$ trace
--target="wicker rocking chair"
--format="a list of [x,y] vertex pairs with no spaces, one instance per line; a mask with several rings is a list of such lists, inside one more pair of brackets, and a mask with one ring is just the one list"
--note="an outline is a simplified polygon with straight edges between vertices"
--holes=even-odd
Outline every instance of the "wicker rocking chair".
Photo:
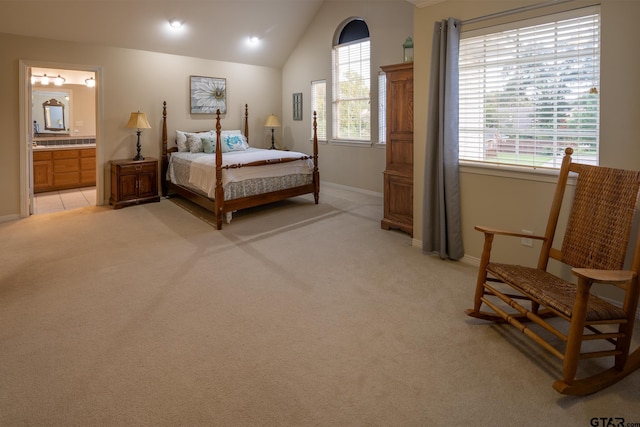
[[[565,153],[544,237],[483,227],[475,227],[485,235],[484,247],[479,269],[473,308],[465,311],[471,317],[511,324],[562,361],[562,378],[553,383],[554,390],[564,394],[575,395],[590,394],[612,385],[640,367],[640,347],[630,353],[631,341],[640,290],[640,234],[636,239],[630,270],[622,270],[627,252],[639,191],[640,173],[580,164],[571,162],[572,148],[567,148]],[[490,259],[493,239],[497,235],[543,240],[537,268],[496,263]],[[575,193],[560,249],[553,248],[554,238],[570,172],[577,174]],[[625,291],[621,308],[593,294],[590,290],[593,283],[613,285]],[[612,364],[602,368],[595,374],[576,380],[580,360],[611,356]],[[547,271],[549,257],[569,266],[578,284],[553,275]],[[492,311],[480,311],[483,304]]]

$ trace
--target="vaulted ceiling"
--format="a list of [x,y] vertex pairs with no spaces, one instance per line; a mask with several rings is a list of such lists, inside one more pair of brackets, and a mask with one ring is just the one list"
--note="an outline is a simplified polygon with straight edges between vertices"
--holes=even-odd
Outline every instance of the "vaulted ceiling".
[[[282,66],[325,0],[82,0],[0,0],[0,14],[4,17],[0,32],[27,36],[128,48],[278,68]],[[180,29],[171,28],[168,22],[174,16],[185,22]],[[430,2],[443,0],[367,0],[403,3]],[[248,41],[251,36],[257,37],[259,42],[252,46]],[[326,0],[331,1],[346,2],[355,0]]]

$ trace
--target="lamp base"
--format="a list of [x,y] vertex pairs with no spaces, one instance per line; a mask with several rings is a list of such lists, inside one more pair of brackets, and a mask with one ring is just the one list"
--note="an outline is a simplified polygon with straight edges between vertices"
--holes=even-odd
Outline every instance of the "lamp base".
[[141,131],[137,131],[137,146],[136,144],[137,150],[137,155],[132,159],[135,161],[145,160],[144,159],[144,158],[141,154],[141,150],[140,137]]
[[274,141],[274,130],[272,127],[271,132],[272,130],[271,146],[269,149],[276,149]]

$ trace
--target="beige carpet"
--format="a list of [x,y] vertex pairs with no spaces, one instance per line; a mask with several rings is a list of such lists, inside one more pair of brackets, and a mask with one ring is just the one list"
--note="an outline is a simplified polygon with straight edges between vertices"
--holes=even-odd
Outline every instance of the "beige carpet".
[[640,423],[640,371],[601,393],[584,398],[561,397],[550,386],[560,371],[560,363],[506,326],[494,326],[467,318],[462,311],[471,304],[476,268],[425,256],[404,233],[381,230],[382,202],[379,198],[325,186],[317,207],[307,196],[234,215],[232,223],[219,232],[199,216],[168,200],[121,209],[87,208],[0,224],[0,426],[465,426],[589,426],[592,417],[624,417],[626,422]]

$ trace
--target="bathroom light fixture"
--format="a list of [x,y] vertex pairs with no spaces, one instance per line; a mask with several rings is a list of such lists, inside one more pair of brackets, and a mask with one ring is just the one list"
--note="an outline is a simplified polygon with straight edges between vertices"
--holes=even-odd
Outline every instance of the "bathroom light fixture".
[[86,86],[91,88],[96,86],[96,82],[94,78],[95,77],[91,77],[85,80],[85,82]]
[[256,36],[250,36],[249,38],[249,42],[254,45],[258,43],[260,39]]
[[169,23],[172,28],[179,28],[183,26],[184,21],[178,18],[174,17],[169,20]]
[[39,83],[42,85],[49,85],[52,81],[54,85],[58,86],[62,86],[66,81],[66,79],[60,75],[56,77],[52,78],[45,74],[41,76],[35,74],[31,76],[31,83],[34,84]]

